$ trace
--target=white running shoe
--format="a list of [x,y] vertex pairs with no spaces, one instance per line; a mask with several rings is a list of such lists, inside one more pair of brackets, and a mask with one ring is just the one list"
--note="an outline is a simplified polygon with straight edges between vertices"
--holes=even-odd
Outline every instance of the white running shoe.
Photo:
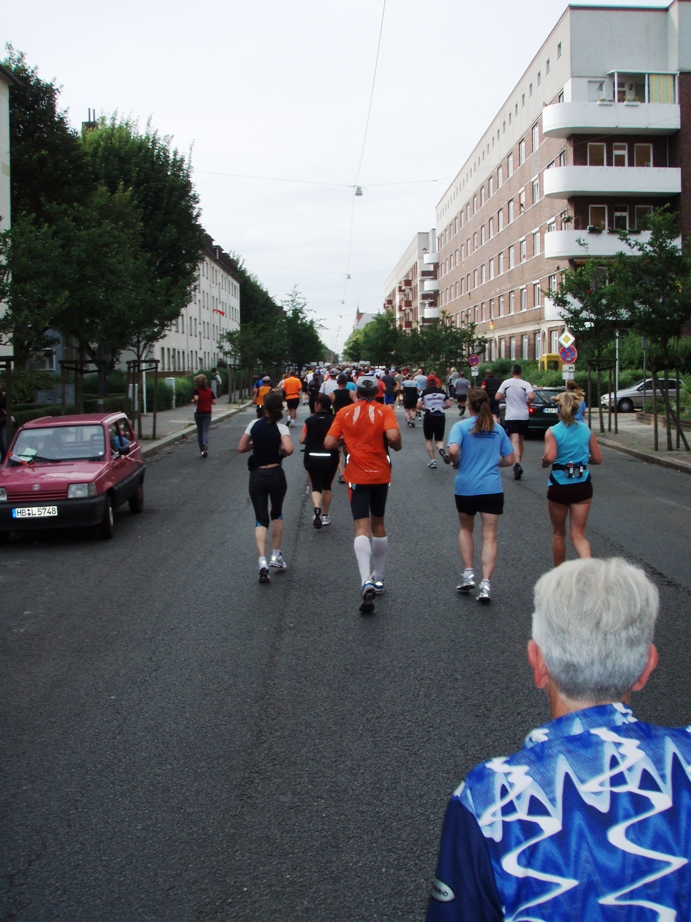
[[328,515],[322,515],[321,518],[321,522],[322,526],[329,526],[332,524]]
[[281,553],[277,554],[278,555],[272,554],[269,566],[272,568],[279,570],[287,570],[287,565]]
[[432,469],[436,469],[437,468],[437,464],[436,460],[432,460],[428,463],[428,467]]

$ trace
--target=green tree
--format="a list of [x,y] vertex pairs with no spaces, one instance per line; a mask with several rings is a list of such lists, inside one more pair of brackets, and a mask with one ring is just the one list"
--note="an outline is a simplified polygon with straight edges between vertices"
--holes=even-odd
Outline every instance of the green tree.
[[283,302],[283,309],[282,326],[284,331],[286,347],[286,360],[299,368],[303,367],[308,363],[319,359],[326,351],[319,335],[317,324],[314,319],[308,317],[307,303],[295,286],[293,290]]
[[237,273],[240,280],[240,298],[242,323],[260,324],[267,323],[277,320],[281,315],[282,311],[280,306],[274,301],[255,276],[246,268],[243,258],[235,253],[231,253],[231,257],[237,265]]
[[403,333],[397,327],[393,311],[387,310],[378,314],[361,330],[362,356],[360,360],[387,367],[398,359]]

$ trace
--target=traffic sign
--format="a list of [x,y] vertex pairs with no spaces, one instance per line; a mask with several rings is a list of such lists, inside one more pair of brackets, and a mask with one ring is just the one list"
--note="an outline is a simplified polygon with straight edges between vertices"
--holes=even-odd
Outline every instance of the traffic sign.
[[576,362],[578,355],[576,347],[572,345],[568,346],[563,346],[559,351],[559,355],[561,360],[564,365],[572,365]]
[[560,336],[558,340],[559,344],[567,348],[575,343],[575,338],[568,329],[565,329],[561,336]]
[[472,367],[476,367],[480,362],[480,357],[476,354],[471,354],[468,359],[469,365]]

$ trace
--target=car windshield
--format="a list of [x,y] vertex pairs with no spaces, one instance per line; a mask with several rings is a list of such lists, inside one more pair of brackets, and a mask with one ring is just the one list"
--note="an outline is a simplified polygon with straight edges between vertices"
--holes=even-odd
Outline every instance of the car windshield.
[[541,401],[547,403],[552,403],[553,399],[559,395],[564,390],[559,388],[541,388],[535,387],[534,391],[537,401]]
[[55,462],[82,460],[101,460],[105,455],[105,444],[104,431],[101,425],[86,425],[62,426],[32,428],[20,431],[12,451],[11,461],[16,463]]

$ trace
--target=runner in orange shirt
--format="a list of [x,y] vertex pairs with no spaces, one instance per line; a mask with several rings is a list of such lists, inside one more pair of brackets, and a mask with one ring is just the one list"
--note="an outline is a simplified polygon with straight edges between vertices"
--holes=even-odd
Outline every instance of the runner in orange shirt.
[[292,370],[288,376],[283,379],[283,394],[287,405],[289,417],[287,425],[294,428],[296,424],[296,412],[300,402],[300,395],[302,388],[302,382]]
[[371,613],[374,609],[374,596],[384,591],[383,577],[388,544],[384,518],[388,488],[391,478],[391,467],[388,448],[399,451],[402,445],[401,434],[393,407],[375,402],[380,390],[374,377],[360,377],[357,384],[358,402],[339,411],[324,441],[324,449],[331,450],[345,446],[347,458],[344,474],[348,486],[355,531],[354,548],[361,578],[361,613]]

